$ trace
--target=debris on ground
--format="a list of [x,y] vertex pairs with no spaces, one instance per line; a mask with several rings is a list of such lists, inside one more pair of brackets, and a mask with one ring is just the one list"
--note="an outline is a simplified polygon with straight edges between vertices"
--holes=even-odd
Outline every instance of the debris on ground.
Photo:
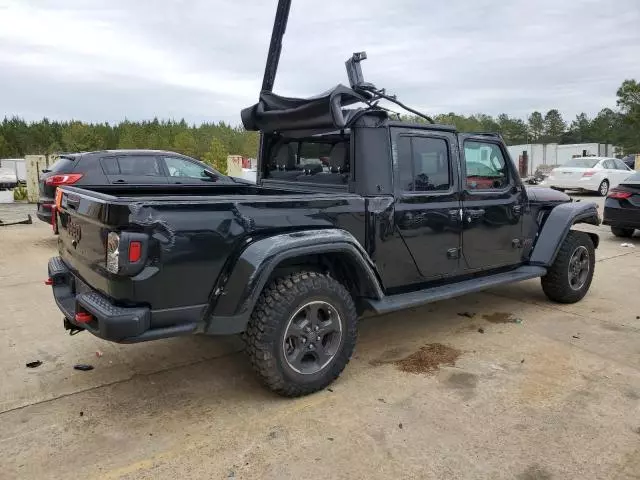
[[491,314],[484,314],[482,317],[491,323],[499,324],[508,323],[512,323],[523,324],[523,319],[515,317],[510,313],[500,312],[496,312]]
[[474,318],[476,314],[473,312],[461,312],[456,315],[469,318]]
[[333,393],[334,390],[330,388],[327,388],[328,391]]
[[77,364],[72,367],[76,370],[83,371],[89,371],[94,369],[94,366],[87,364]]
[[382,403],[386,403],[385,399],[383,398],[378,398],[377,400]]
[[14,221],[6,221],[0,220],[0,226],[6,226],[24,224],[31,224],[33,223],[32,218],[30,214],[27,214],[27,219]]
[[477,332],[478,330],[478,334],[479,333],[483,334],[484,333],[484,329],[482,328],[478,328]]
[[84,412],[82,411],[80,411],[79,414],[80,417],[84,416]]
[[635,245],[631,243],[623,243],[620,245],[621,247],[634,248],[635,246]]
[[452,366],[462,353],[458,350],[453,348],[439,343],[424,345],[419,350],[404,358],[393,363],[402,371],[409,373],[422,373],[431,374],[437,371],[442,364]]
[[521,363],[521,364],[525,362],[525,359],[522,359],[520,363]]
[[96,357],[100,358],[101,357],[103,356],[103,352],[99,350],[98,349],[95,353]]
[[572,338],[576,339],[580,339],[580,336],[578,335],[573,335]]
[[334,438],[332,437],[328,437],[326,438],[330,441],[334,441]]
[[398,426],[399,429],[403,429],[403,424],[401,423],[399,423]]
[[25,364],[27,368],[36,368],[42,365],[43,363],[42,361],[39,360],[35,361],[29,362]]

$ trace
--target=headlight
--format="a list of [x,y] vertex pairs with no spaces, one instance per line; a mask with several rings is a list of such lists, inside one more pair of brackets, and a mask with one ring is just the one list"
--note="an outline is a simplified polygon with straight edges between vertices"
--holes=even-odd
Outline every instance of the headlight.
[[107,271],[115,274],[119,273],[119,251],[120,237],[118,233],[114,232],[110,232],[107,237],[106,260],[106,267]]

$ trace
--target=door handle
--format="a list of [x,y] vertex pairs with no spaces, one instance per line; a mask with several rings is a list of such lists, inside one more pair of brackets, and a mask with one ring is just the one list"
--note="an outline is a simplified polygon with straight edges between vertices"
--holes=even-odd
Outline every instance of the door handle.
[[485,210],[483,209],[470,209],[472,210],[468,210],[468,214],[470,217],[475,219],[480,218],[485,215]]
[[514,205],[513,208],[513,212],[516,214],[520,214],[522,211],[522,206],[520,205]]
[[114,182],[115,183],[123,184],[127,183],[126,180],[122,179],[119,179]]
[[453,209],[448,211],[448,214],[451,221],[456,221],[456,222],[461,219],[461,217],[462,213],[460,209]]

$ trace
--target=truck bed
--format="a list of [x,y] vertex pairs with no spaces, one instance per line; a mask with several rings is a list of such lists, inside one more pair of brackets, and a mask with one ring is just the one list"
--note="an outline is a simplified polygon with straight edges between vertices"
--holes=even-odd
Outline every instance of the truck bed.
[[[60,258],[74,275],[120,306],[136,306],[136,299],[143,298],[153,310],[198,306],[205,307],[220,275],[224,275],[234,257],[252,241],[263,236],[312,228],[340,228],[350,231],[364,246],[365,240],[365,200],[356,194],[289,190],[248,185],[220,185],[171,188],[163,185],[150,187],[89,188],[62,187],[61,207],[58,214]],[[113,274],[106,270],[106,242],[109,232],[135,232],[144,234],[149,238],[148,255],[144,270],[132,276]]]

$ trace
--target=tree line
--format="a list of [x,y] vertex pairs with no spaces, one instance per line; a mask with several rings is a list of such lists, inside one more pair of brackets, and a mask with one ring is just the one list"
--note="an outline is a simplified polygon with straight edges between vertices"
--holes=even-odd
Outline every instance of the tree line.
[[226,171],[226,158],[229,153],[251,157],[255,157],[258,147],[259,139],[257,132],[249,132],[240,127],[235,127],[223,122],[189,125],[185,121],[157,120],[137,122],[125,121],[118,124],[101,123],[95,124],[77,121],[59,122],[46,119],[29,123],[18,117],[6,118],[0,124],[0,158],[21,158],[29,154],[52,154],[110,149],[153,149],[175,151],[207,162],[222,171]]
[[[27,154],[44,154],[125,148],[129,149],[144,148],[176,151],[205,161],[225,172],[227,154],[236,154],[251,157],[256,157],[259,140],[258,134],[223,122],[189,125],[185,121],[157,120],[137,122],[125,121],[117,124],[101,123],[95,124],[76,121],[61,122],[45,119],[35,122],[26,122],[19,117],[5,118],[0,124],[0,158],[20,158]],[[622,147],[625,153],[640,153],[640,83],[634,80],[625,80],[617,91],[617,109],[603,108],[593,119],[582,113],[568,124],[556,108],[543,114],[537,111],[530,114],[526,120],[501,114],[496,117],[480,114],[466,116],[453,113],[437,115],[434,120],[438,123],[455,125],[460,132],[486,131],[501,133],[507,144],[512,145],[528,143],[574,143],[593,142],[614,144]],[[422,121],[415,117],[405,117],[411,120]]]

